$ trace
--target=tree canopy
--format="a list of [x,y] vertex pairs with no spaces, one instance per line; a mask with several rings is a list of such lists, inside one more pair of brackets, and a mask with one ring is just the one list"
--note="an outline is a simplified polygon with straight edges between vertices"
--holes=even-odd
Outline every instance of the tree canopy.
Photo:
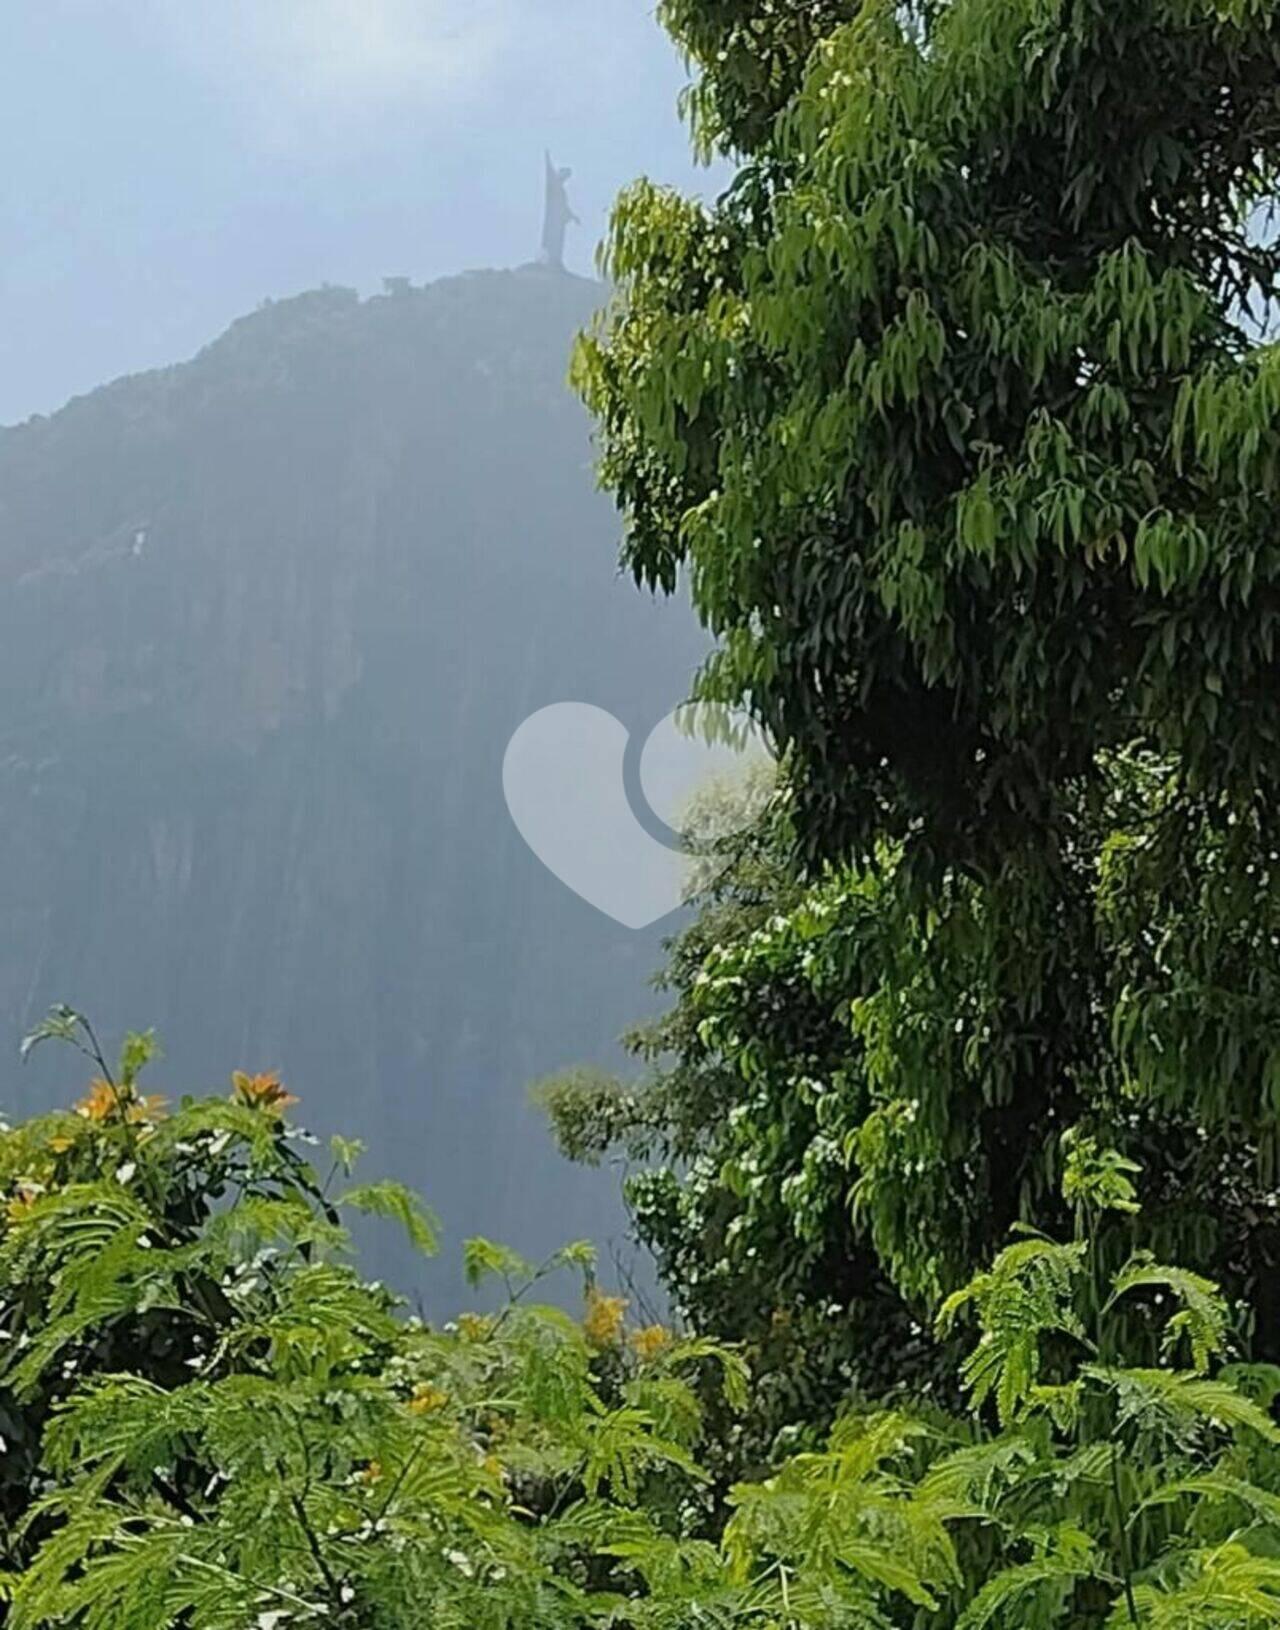
[[[1229,1281],[1254,1352],[1280,1357],[1276,1284],[1280,1106],[1280,872],[1277,868],[1280,351],[1269,339],[1280,257],[1269,219],[1280,157],[1280,8],[1266,0],[960,0],[783,7],[673,0],[664,15],[700,75],[689,100],[696,138],[735,163],[733,184],[710,206],[641,183],[620,199],[606,251],[619,296],[577,355],[577,379],[599,422],[603,476],[625,516],[624,560],[641,581],[673,591],[683,576],[718,647],[700,676],[700,695],[751,709],[786,760],[791,839],[806,887],[771,915],[716,938],[676,990],[686,1017],[671,1054],[736,1082],[733,1113],[701,1122],[707,1164],[672,1179],[687,1208],[739,1192],[742,1247],[767,1251],[769,1271],[835,1256],[853,1273],[861,1251],[908,1301],[934,1308],[1016,1222],[1057,1226],[1067,1151],[1096,1146],[1144,1168],[1143,1220],[1166,1249]],[[775,1231],[751,1236],[762,1207]]]
[[605,478],[626,513],[626,560],[642,580],[669,588],[686,568],[696,607],[721,644],[703,677],[703,693],[750,706],[792,754],[805,840],[818,853],[867,853],[886,830],[960,864],[986,867],[1028,828],[1056,836],[1103,752],[1139,740],[1174,756],[1188,794],[1249,800],[1275,795],[1277,551],[1270,514],[1279,479],[1280,361],[1250,325],[1276,293],[1277,250],[1258,234],[1256,209],[1272,199],[1280,150],[1280,21],[1268,0],[950,0],[944,4],[727,4],[680,0],[665,15],[703,73],[691,101],[702,140],[742,154],[733,186],[710,208],[642,183],[620,200],[606,257],[620,289],[617,310],[579,357],[579,381],[602,426]]

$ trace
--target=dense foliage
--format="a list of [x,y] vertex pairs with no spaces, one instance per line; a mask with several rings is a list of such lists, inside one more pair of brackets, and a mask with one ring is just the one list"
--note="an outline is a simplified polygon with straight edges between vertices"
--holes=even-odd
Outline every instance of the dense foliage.
[[[538,1269],[486,1240],[467,1244],[469,1276],[506,1284],[501,1309],[432,1330],[350,1267],[340,1211],[351,1206],[399,1220],[420,1249],[435,1248],[432,1219],[396,1185],[345,1186],[355,1147],[337,1142],[328,1183],[301,1157],[279,1079],[236,1073],[230,1100],[186,1100],[172,1113],[138,1086],[150,1038],[129,1038],[118,1071],[108,1070],[87,1027],[64,1009],[44,1032],[87,1043],[100,1072],[76,1108],[0,1134],[0,1305],[6,1339],[0,1377],[7,1428],[21,1440],[26,1496],[9,1480],[4,1590],[9,1630],[284,1630],[310,1625],[360,1630],[584,1630],[592,1624],[624,1630],[851,1630],[856,1627],[1254,1626],[1280,1616],[1280,1434],[1269,1413],[1280,1371],[1224,1366],[1229,1317],[1212,1284],[1137,1253],[1104,1285],[1088,1230],[1106,1210],[1132,1211],[1134,1190],[1122,1168],[1077,1157],[1067,1164],[1079,1227],[1068,1243],[1028,1233],[941,1309],[944,1326],[973,1317],[980,1333],[962,1369],[969,1419],[906,1408],[851,1411],[817,1450],[785,1459],[771,1476],[725,1490],[699,1465],[707,1370],[733,1410],[749,1406],[748,1373],[735,1352],[655,1327],[627,1331],[625,1303],[597,1286],[589,1248],[572,1245]],[[547,1274],[564,1269],[584,1280],[582,1319],[534,1300]],[[1134,1367],[1122,1346],[1136,1319],[1159,1336],[1164,1362]]]
[[[790,869],[791,825],[784,793],[764,825],[729,845],[728,865],[708,882],[694,920],[672,942],[662,980],[672,1006],[628,1039],[647,1067],[640,1082],[582,1074],[563,1076],[544,1091],[561,1146],[572,1159],[626,1158],[633,1221],[692,1326],[751,1344],[768,1379],[749,1424],[768,1442],[779,1429],[820,1425],[851,1391],[876,1397],[899,1385],[951,1389],[951,1355],[927,1337],[932,1310],[995,1252],[1019,1219],[1060,1230],[1072,1220],[1061,1186],[1070,1148],[1116,1148],[1143,1167],[1143,1209],[1136,1223],[1101,1222],[1096,1245],[1114,1269],[1137,1240],[1163,1257],[1195,1262],[1227,1287],[1240,1345],[1253,1356],[1275,1357],[1279,1188],[1273,1132],[1211,1113],[1210,1092],[1237,1087],[1240,1070],[1261,1067],[1242,1052],[1243,1027],[1190,991],[1157,1033],[1124,1029],[1136,971],[1153,953],[1163,960],[1198,929],[1196,890],[1168,889],[1158,918],[1136,920],[1126,872],[1134,863],[1133,832],[1118,806],[1080,892],[1092,912],[1090,939],[1029,946],[1018,966],[996,963],[983,891],[954,878],[922,916],[901,909],[896,856],[876,868],[834,868],[806,885]],[[1273,978],[1261,894],[1238,901],[1240,989]],[[1179,1059],[1176,1025],[1222,1022],[1223,1052],[1210,1076]],[[1058,1031],[1067,980],[1096,1011],[1072,1034]],[[1129,763],[1131,819],[1139,826],[1154,775]],[[1033,1002],[1047,961],[1053,1001],[1038,1017]],[[1068,1043],[1078,1049],[1073,1069],[1055,1063]]]
[[704,135],[748,148],[730,191],[710,209],[642,184],[619,203],[607,256],[622,290],[616,313],[580,357],[580,382],[604,429],[604,475],[626,513],[626,558],[641,579],[669,588],[687,566],[696,608],[721,641],[703,690],[751,706],[793,753],[804,831],[813,847],[871,851],[886,831],[967,866],[991,867],[1030,824],[1037,845],[1055,838],[1102,751],[1142,738],[1176,755],[1187,792],[1250,798],[1277,790],[1274,658],[1280,561],[1270,521],[1280,470],[1276,436],[1280,356],[1254,340],[1246,317],[1275,298],[1280,249],[1260,243],[1253,212],[1273,198],[1280,151],[1280,15],[1271,0],[941,0],[777,7],[768,0],[676,0],[667,15],[705,72],[695,101]]
[[[742,1361],[705,1343],[678,1343],[663,1329],[624,1330],[624,1302],[597,1289],[589,1247],[571,1246],[537,1269],[482,1239],[467,1244],[468,1277],[504,1281],[510,1300],[501,1312],[430,1330],[352,1268],[341,1215],[352,1208],[399,1221],[419,1250],[435,1250],[435,1222],[410,1194],[392,1182],[351,1186],[345,1179],[359,1148],[336,1139],[327,1182],[312,1168],[284,1114],[294,1102],[275,1076],[236,1073],[230,1099],[186,1100],[172,1112],[137,1086],[151,1040],[130,1037],[117,1070],[109,1070],[84,1022],[64,1009],[43,1032],[86,1044],[100,1072],[77,1107],[5,1131],[0,1139],[0,1304],[5,1338],[0,1393],[6,1441],[4,1534],[13,1624],[244,1630],[249,1625],[401,1626],[419,1622],[464,1626],[571,1625],[586,1622],[585,1600],[614,1577],[608,1546],[643,1534],[646,1519],[628,1517],[665,1469],[651,1512],[674,1532],[705,1518],[706,1500],[691,1452],[700,1434],[700,1409],[685,1379],[714,1365],[731,1400],[743,1404]],[[529,1292],[557,1269],[585,1280],[584,1319],[534,1305]]]
[[[1227,1284],[1239,1338],[1253,1357],[1280,1358],[1280,880],[1274,823],[1280,789],[1280,701],[1275,644],[1279,606],[1280,349],[1268,342],[1280,253],[1268,220],[1280,162],[1280,8],[1270,0],[865,0],[782,7],[756,0],[670,0],[663,13],[700,74],[690,102],[697,139],[737,162],[735,182],[711,207],[641,184],[620,200],[607,253],[620,297],[578,356],[578,380],[600,423],[604,475],[626,518],[625,561],[642,581],[672,590],[682,573],[718,648],[701,677],[701,695],[749,707],[786,754],[796,874],[779,846],[776,907],[723,919],[719,900],[672,954],[673,1014],[648,1036],[658,1079],[620,1113],[605,1092],[578,1109],[580,1153],[646,1134],[666,1169],[634,1186],[680,1302],[724,1329],[707,1284],[743,1290],[728,1327],[757,1334],[764,1286],[790,1311],[868,1303],[886,1282],[923,1321],[1020,1220],[1059,1229],[1067,1151],[1104,1151],[1145,1171],[1139,1238]],[[862,1337],[801,1338],[809,1369],[863,1381],[900,1312],[892,1301]],[[1131,1232],[1113,1219],[1099,1229],[1098,1252],[1116,1269]]]
[[[789,828],[780,798],[760,823],[721,844],[723,866],[710,871],[692,921],[671,943],[659,986],[672,1001],[665,1015],[635,1028],[626,1042],[645,1067],[639,1081],[586,1070],[566,1072],[539,1089],[562,1150],[571,1159],[594,1164],[617,1158],[625,1165],[624,1189],[636,1235],[654,1255],[681,1315],[695,1327],[744,1343],[757,1377],[753,1408],[745,1422],[724,1421],[721,1438],[745,1464],[768,1460],[781,1430],[784,1442],[817,1441],[848,1394],[880,1398],[904,1384],[915,1390],[954,1380],[927,1331],[929,1311],[896,1288],[851,1212],[854,1180],[843,1144],[851,1121],[868,1096],[841,998],[818,960],[823,922],[788,866]],[[814,929],[781,954],[785,933],[799,918]]]

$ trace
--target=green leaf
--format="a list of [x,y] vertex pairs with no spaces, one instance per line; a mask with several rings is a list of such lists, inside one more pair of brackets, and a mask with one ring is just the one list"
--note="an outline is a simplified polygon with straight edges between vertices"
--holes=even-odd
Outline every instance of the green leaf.
[[364,1213],[393,1221],[400,1225],[413,1245],[424,1255],[433,1256],[438,1252],[439,1225],[434,1216],[409,1189],[394,1181],[383,1180],[348,1190],[336,1203]]

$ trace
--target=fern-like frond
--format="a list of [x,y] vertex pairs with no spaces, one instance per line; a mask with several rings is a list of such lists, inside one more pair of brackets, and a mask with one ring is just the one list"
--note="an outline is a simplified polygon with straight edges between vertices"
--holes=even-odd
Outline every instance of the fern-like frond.
[[1004,1569],[988,1580],[956,1620],[956,1630],[1041,1630],[1058,1623],[1078,1580],[1099,1576],[1099,1555],[1093,1538],[1067,1522],[1033,1539],[1035,1553],[1029,1560]]
[[1162,1419],[1176,1427],[1200,1421],[1230,1432],[1250,1431],[1272,1443],[1280,1443],[1280,1431],[1267,1413],[1235,1387],[1222,1380],[1209,1379],[1195,1372],[1177,1372],[1154,1368],[1138,1369],[1116,1369],[1087,1365],[1084,1373],[1117,1393],[1121,1420],[1150,1424]]
[[[1142,1582],[1135,1587],[1135,1603],[1143,1630],[1257,1630],[1280,1625],[1280,1560],[1251,1552],[1244,1545],[1232,1542],[1212,1550],[1190,1552],[1177,1559],[1171,1577],[1158,1583]],[[1117,1601],[1106,1630],[1120,1630],[1130,1622],[1125,1604]]]
[[348,1189],[339,1199],[338,1204],[370,1215],[390,1220],[399,1224],[414,1247],[424,1255],[433,1257],[439,1249],[439,1222],[412,1192],[403,1185],[389,1179]]
[[1000,1253],[991,1269],[948,1298],[938,1315],[938,1331],[946,1333],[964,1308],[975,1307],[981,1330],[979,1342],[964,1363],[962,1374],[976,1412],[994,1394],[999,1421],[1007,1425],[1026,1409],[1040,1380],[1042,1338],[1051,1333],[1067,1334],[1083,1344],[1087,1338],[1074,1304],[1084,1276],[1086,1247],[1082,1241],[1064,1245],[1038,1237],[1015,1242]]
[[1170,1293],[1181,1305],[1166,1326],[1165,1348],[1172,1353],[1181,1339],[1187,1340],[1194,1370],[1205,1373],[1213,1359],[1226,1351],[1228,1337],[1228,1309],[1215,1283],[1188,1270],[1159,1264],[1149,1252],[1134,1256],[1115,1278],[1108,1307],[1135,1290],[1153,1288]]

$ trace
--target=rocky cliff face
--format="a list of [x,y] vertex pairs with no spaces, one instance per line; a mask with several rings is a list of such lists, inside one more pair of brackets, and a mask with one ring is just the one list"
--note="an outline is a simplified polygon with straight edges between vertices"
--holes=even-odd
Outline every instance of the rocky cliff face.
[[[511,825],[501,793],[501,759],[512,732],[533,709],[563,699],[596,702],[642,732],[684,696],[701,641],[681,608],[651,603],[615,574],[613,513],[594,488],[587,422],[563,383],[571,338],[601,298],[598,286],[536,267],[471,275],[373,301],[328,289],[262,308],[188,364],[108,386],[48,419],[0,432],[0,1044],[11,1045],[53,999],[71,1000],[107,1027],[156,1025],[166,1050],[156,1087],[174,1093],[218,1084],[232,1067],[280,1068],[319,1132],[341,1129],[369,1143],[368,1165],[420,1186],[445,1217],[450,1241],[488,1231],[532,1252],[577,1234],[619,1234],[613,1179],[561,1164],[525,1094],[530,1079],[570,1061],[610,1058],[614,1036],[641,1011],[662,928],[638,936],[601,919],[540,868]],[[0,1075],[0,1105],[20,1112],[78,1085],[72,1060],[46,1054],[26,1072]],[[404,1274],[398,1246],[379,1238],[377,1265]],[[428,1300],[453,1296],[452,1267],[428,1282]]]

